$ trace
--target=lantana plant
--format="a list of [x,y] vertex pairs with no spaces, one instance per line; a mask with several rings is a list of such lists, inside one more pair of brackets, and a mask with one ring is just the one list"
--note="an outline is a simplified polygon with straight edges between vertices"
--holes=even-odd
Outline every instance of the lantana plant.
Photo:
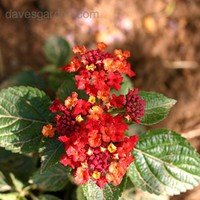
[[[149,130],[140,134],[131,128],[139,125],[148,126],[158,123],[165,118],[176,101],[158,93],[141,91],[133,85],[131,80],[135,75],[128,60],[130,52],[117,49],[112,53],[106,51],[107,46],[101,41],[94,50],[89,50],[84,46],[77,46],[73,48],[74,55],[69,63],[57,69],[61,73],[66,73],[66,79],[57,92],[57,96],[53,101],[42,91],[36,88],[23,86],[4,88],[0,93],[0,146],[15,153],[34,155],[38,154],[41,158],[40,168],[29,180],[30,186],[38,186],[42,190],[48,185],[48,191],[57,191],[63,189],[70,180],[78,186],[76,199],[99,200],[112,200],[123,199],[124,191],[131,186],[157,195],[175,195],[197,186],[200,182],[200,157],[194,148],[179,134],[173,131],[165,129],[157,129]],[[25,188],[22,196],[26,198]]]

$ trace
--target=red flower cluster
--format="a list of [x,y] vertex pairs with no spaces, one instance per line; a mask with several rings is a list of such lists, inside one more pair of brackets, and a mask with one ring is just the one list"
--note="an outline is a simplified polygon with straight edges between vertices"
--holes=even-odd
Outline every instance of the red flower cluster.
[[[60,161],[64,166],[69,166],[74,170],[75,182],[78,184],[85,184],[90,178],[102,188],[109,182],[116,186],[120,184],[127,169],[133,160],[132,151],[139,138],[135,135],[128,137],[124,134],[128,130],[127,119],[139,123],[144,113],[144,108],[145,104],[144,100],[140,97],[137,89],[130,90],[127,95],[111,95],[111,90],[115,89],[120,90],[120,85],[123,80],[122,73],[133,77],[134,73],[130,68],[130,64],[126,60],[129,56],[129,52],[125,51],[117,50],[112,54],[104,52],[105,44],[99,43],[96,50],[92,50],[88,51],[85,47],[76,47],[73,49],[77,56],[73,58],[69,65],[63,68],[69,72],[77,72],[75,78],[78,89],[84,90],[89,96],[88,100],[78,98],[78,94],[74,91],[62,104],[57,98],[53,103],[49,109],[56,114],[55,119],[55,128],[50,124],[44,126],[42,132],[45,137],[53,137],[55,130],[58,134],[58,138],[60,142],[64,143],[65,148],[65,152]],[[111,113],[119,109],[123,111],[118,114]]]
[[131,70],[130,64],[127,62],[127,58],[130,57],[130,52],[127,51],[115,50],[113,54],[108,53],[103,51],[107,46],[103,43],[99,43],[96,50],[88,50],[83,46],[74,47],[73,50],[76,55],[72,60],[69,65],[65,66],[64,69],[68,72],[78,72],[78,75],[75,76],[75,78],[78,89],[85,90],[88,95],[94,96],[100,99],[105,102],[108,102],[111,88],[112,89],[120,90],[120,85],[123,80],[122,74],[126,74],[131,77],[136,74]]

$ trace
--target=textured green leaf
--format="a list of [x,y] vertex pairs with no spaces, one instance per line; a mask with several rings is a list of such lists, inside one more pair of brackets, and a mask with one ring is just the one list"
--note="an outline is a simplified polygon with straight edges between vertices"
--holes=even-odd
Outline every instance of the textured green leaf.
[[49,110],[49,106],[51,102],[48,96],[43,92],[35,88],[20,86],[21,87],[16,87],[5,89],[0,92],[0,146],[5,148],[14,152],[21,152],[25,153],[30,152],[37,151],[42,137],[41,130],[43,126],[48,123],[51,119],[51,114]]
[[59,161],[61,156],[64,152],[64,148],[62,143],[57,140],[55,140],[51,138],[52,139],[47,139],[44,144],[43,146],[44,146],[41,153],[42,157],[41,172],[42,172],[48,168],[49,167],[55,164]]
[[151,125],[159,122],[163,120],[168,114],[173,105],[176,103],[176,100],[168,98],[161,94],[154,92],[149,92],[141,91],[140,95],[146,102],[145,111],[145,115],[143,116],[141,124],[146,125]]
[[42,173],[41,174],[41,170],[38,170],[33,176],[30,180],[29,182],[37,185],[41,190],[48,191],[58,191],[63,189],[66,185],[68,183],[69,169],[65,167],[60,164],[57,164],[52,166]]
[[22,181],[26,182],[32,174],[36,167],[37,159],[36,155],[32,158],[25,155],[14,153],[11,152],[4,149],[5,148],[0,148],[0,169],[3,173],[7,174],[12,173],[19,179]]
[[45,83],[42,78],[33,71],[31,70],[26,70],[12,76],[8,79],[3,82],[0,86],[1,89],[15,86],[27,86],[36,87],[40,89],[45,89]]
[[157,129],[155,130],[149,131],[144,135],[141,136],[139,141],[133,153],[135,158],[135,160],[131,165],[128,172],[128,176],[136,186],[151,193],[158,194],[164,194],[173,195],[181,193],[179,192],[184,192],[189,189],[192,189],[200,183],[200,157],[196,151],[185,139],[175,132],[164,129]]
[[88,183],[82,186],[84,195],[87,200],[118,200],[121,196],[126,184],[126,178],[125,178],[120,185],[116,187],[112,185],[106,185],[104,189],[99,188],[93,181],[88,181]]
[[89,97],[85,94],[85,92],[81,90],[78,90],[76,86],[75,87],[75,83],[74,79],[69,77],[66,81],[64,81],[62,85],[59,88],[56,94],[57,98],[61,100],[63,100],[67,98],[67,97],[71,95],[72,92],[77,92],[79,96],[79,98],[85,99]]
[[41,200],[61,200],[61,199],[53,195],[47,194],[43,195],[40,195],[38,199]]
[[57,66],[61,66],[66,64],[69,60],[69,58],[71,54],[71,49],[69,44],[66,40],[61,37],[55,36],[53,36],[49,38],[45,44],[44,48],[45,54],[47,58],[51,63],[56,65]]

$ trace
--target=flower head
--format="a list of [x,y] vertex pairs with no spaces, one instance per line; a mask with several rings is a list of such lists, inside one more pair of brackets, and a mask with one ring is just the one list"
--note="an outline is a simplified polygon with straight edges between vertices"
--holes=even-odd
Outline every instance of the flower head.
[[134,76],[134,72],[131,69],[130,65],[127,61],[127,59],[130,55],[130,52],[127,51],[115,50],[113,54],[104,51],[107,46],[103,43],[97,43],[97,50],[88,50],[83,46],[77,46],[72,49],[76,55],[72,60],[69,65],[62,68],[68,72],[77,72],[75,78],[78,89],[85,90],[87,94],[96,97],[104,102],[108,102],[111,89],[119,90],[121,86],[120,85],[123,80],[122,74],[125,74],[131,77]]
[[123,79],[123,75],[134,76],[134,73],[126,59],[131,55],[129,51],[116,50],[112,53],[104,52],[107,46],[103,43],[98,43],[96,50],[88,50],[83,46],[77,46],[73,48],[75,56],[68,65],[62,68],[68,72],[75,72],[75,81],[77,89],[83,90],[89,95],[88,99],[80,99],[75,91],[62,102],[56,98],[50,108],[51,112],[55,113],[55,125],[48,124],[43,127],[42,134],[46,137],[53,137],[55,132],[58,140],[65,145],[65,151],[60,160],[63,165],[71,167],[74,173],[74,181],[78,184],[85,184],[89,179],[93,180],[96,184],[102,188],[109,183],[115,186],[120,184],[126,172],[128,167],[134,159],[132,153],[139,138],[135,135],[128,137],[125,134],[129,127],[125,118],[131,118],[134,122],[139,123],[144,113],[144,108],[145,104],[144,100],[140,97],[137,89],[130,90],[127,95],[117,95],[113,94],[113,90],[120,90]]

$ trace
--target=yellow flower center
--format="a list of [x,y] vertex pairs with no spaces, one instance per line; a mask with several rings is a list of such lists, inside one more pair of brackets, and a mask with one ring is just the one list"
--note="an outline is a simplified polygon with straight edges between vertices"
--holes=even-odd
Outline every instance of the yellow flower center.
[[101,177],[101,173],[97,171],[94,171],[92,175],[93,178],[95,179],[99,179]]
[[81,115],[77,115],[79,116],[76,116],[75,120],[80,123],[80,122],[84,120]]
[[85,162],[80,164],[82,165],[83,168],[88,168],[88,164]]
[[89,148],[87,152],[87,155],[91,156],[93,153],[93,151]]
[[110,153],[112,153],[116,152],[117,148],[113,143],[110,143],[107,148]]
[[89,65],[87,65],[86,68],[88,71],[95,71],[93,70],[97,67],[93,64]]
[[94,96],[90,96],[88,100],[89,103],[94,104],[96,102],[96,98]]

